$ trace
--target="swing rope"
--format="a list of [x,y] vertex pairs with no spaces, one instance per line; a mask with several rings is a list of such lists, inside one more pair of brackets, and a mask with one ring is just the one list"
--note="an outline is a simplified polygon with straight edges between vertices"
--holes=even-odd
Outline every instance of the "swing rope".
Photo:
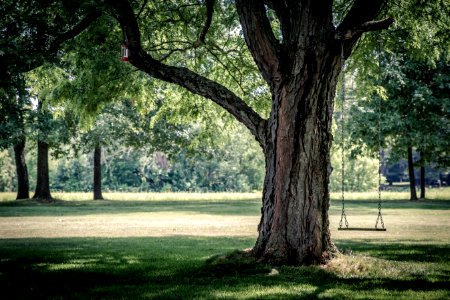
[[[382,155],[381,132],[381,97],[377,97],[378,101],[378,110],[377,114],[378,120],[377,119],[378,139],[378,214],[375,226],[377,229],[379,221],[382,229],[385,229],[384,223],[381,212],[382,201],[381,194],[381,190],[382,184],[381,186],[382,168]],[[379,84],[381,84],[382,78],[382,42],[381,35],[382,34],[378,33],[378,57],[379,77],[378,75]]]
[[341,46],[341,70],[342,76],[341,99],[341,117],[340,115],[341,123],[341,159],[342,157],[341,166],[341,193],[342,211],[341,218],[339,224],[339,228],[343,228],[344,223],[346,228],[350,227],[349,226],[346,216],[345,209],[345,160],[344,158],[345,154],[345,99],[346,95],[345,82],[345,70],[346,68],[343,43],[342,41]]
[[[351,230],[374,231],[386,231],[381,212],[382,205],[381,190],[382,160],[381,129],[381,98],[378,97],[377,121],[378,137],[378,214],[374,228],[363,228],[349,227],[345,210],[345,137],[345,107],[346,89],[345,72],[346,68],[343,43],[342,41],[341,46],[341,67],[342,77],[341,100],[341,155],[342,159],[341,166],[341,192],[342,212],[338,230]],[[382,71],[381,66],[381,33],[378,36],[378,46],[379,80],[381,82]],[[379,223],[382,227],[377,227]]]

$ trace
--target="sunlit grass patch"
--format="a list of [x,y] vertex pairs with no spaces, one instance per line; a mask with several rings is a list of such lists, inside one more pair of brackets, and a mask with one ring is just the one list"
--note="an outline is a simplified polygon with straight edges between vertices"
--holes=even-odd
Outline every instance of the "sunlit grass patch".
[[[445,299],[450,295],[449,286],[447,282],[449,278],[448,273],[450,269],[448,262],[421,261],[426,260],[426,246],[422,252],[416,250],[414,246],[410,247],[404,246],[404,255],[415,255],[418,261],[413,260],[409,261],[385,259],[381,257],[372,257],[365,254],[354,254],[348,251],[344,254],[340,254],[322,268],[336,275],[343,280],[355,280],[359,281],[359,292],[355,294],[351,294],[344,290],[336,289],[331,289],[323,295],[338,299],[344,298],[353,299],[390,299],[394,296],[400,299]],[[372,288],[378,285],[380,288],[372,290]],[[433,253],[433,247],[429,250]],[[377,296],[373,296],[375,292]]]
[[293,299],[298,298],[302,299],[313,298],[319,287],[310,284],[296,285],[292,284],[287,286],[284,284],[265,286],[260,284],[254,284],[247,287],[232,288],[234,287],[226,287],[218,290],[211,293],[212,299]]
[[340,277],[345,278],[351,278],[355,277],[360,278],[369,278],[373,277],[378,278],[408,278],[413,279],[422,276],[426,276],[433,277],[433,275],[437,275],[436,271],[438,268],[431,263],[405,262],[394,261],[358,254],[345,253],[339,255],[331,260],[327,265],[323,266],[325,269],[336,274]]
[[[261,192],[250,192],[246,193],[232,192],[203,193],[189,192],[167,192],[163,193],[151,192],[136,193],[128,192],[104,192],[103,195],[105,200],[116,201],[198,201],[211,201],[256,200],[261,201]],[[88,192],[52,192],[52,196],[55,200],[76,202],[93,201],[93,194]],[[0,192],[0,202],[5,201],[14,201],[17,193],[9,192]],[[34,195],[31,191],[30,196]],[[100,203],[102,200],[98,200]]]
[[[210,193],[178,192],[156,193],[151,192],[145,193],[135,193],[113,192],[105,192],[103,195],[105,199],[109,200],[132,201],[164,201],[162,200],[171,201],[193,201],[197,200],[202,201],[206,200],[210,201],[225,200],[245,200],[260,199],[262,194],[258,192],[250,193],[232,193],[226,192]],[[87,201],[92,200],[92,193],[54,193],[54,197],[58,199],[70,201]]]
[[10,201],[15,200],[15,199],[17,195],[16,193],[12,192],[0,192],[0,202],[5,201]]

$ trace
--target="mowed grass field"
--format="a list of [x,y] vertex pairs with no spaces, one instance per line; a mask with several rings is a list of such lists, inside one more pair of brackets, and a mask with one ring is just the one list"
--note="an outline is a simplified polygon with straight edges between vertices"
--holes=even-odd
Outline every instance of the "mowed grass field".
[[[409,202],[407,193],[383,192],[383,216],[387,232],[337,231],[341,210],[340,194],[332,194],[330,213],[331,233],[334,241],[343,253],[326,265],[306,267],[276,267],[258,264],[251,259],[235,255],[233,251],[252,247],[257,236],[256,231],[260,215],[260,193],[239,194],[233,193],[200,194],[172,193],[156,194],[104,193],[106,200],[91,201],[92,194],[76,193],[54,194],[56,202],[44,204],[26,200],[15,201],[13,193],[0,193],[0,286],[3,299],[450,299],[450,188],[430,190],[425,201]],[[373,227],[377,216],[377,193],[347,194],[346,207],[347,218],[351,227]]]

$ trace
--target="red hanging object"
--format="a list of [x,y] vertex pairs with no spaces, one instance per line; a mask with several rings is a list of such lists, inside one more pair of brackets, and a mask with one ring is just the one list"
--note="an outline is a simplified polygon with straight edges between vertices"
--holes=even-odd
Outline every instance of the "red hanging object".
[[129,50],[127,45],[126,44],[122,44],[121,47],[121,55],[120,60],[123,61],[128,62],[129,60]]

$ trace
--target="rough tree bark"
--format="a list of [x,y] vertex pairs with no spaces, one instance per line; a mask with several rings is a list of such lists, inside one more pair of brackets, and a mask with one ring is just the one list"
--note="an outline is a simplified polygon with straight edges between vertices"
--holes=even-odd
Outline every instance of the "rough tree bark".
[[411,201],[415,201],[418,200],[417,196],[415,182],[416,184],[414,168],[413,154],[412,147],[408,147],[407,149],[408,173],[409,174],[410,198]]
[[[37,147],[37,170],[35,194],[34,193],[33,199],[37,199],[39,201],[51,201],[52,197],[50,192],[49,179],[49,168],[48,163],[49,147],[48,143],[38,138]],[[38,101],[38,112],[42,114],[42,109],[43,103],[40,101]],[[38,118],[38,122],[41,122],[40,118]],[[39,133],[42,134],[42,132]]]
[[[266,175],[264,184],[262,216],[258,229],[259,237],[253,250],[255,255],[262,260],[274,263],[304,264],[317,263],[327,259],[334,248],[330,235],[328,214],[329,200],[328,183],[331,170],[329,152],[331,144],[331,120],[333,109],[333,99],[341,65],[340,47],[341,43],[326,35],[326,29],[332,27],[332,17],[326,10],[311,5],[309,14],[302,15],[300,24],[291,24],[292,28],[286,29],[286,47],[281,48],[275,44],[273,35],[263,36],[256,34],[262,27],[267,34],[269,23],[264,21],[264,8],[257,2],[236,1],[246,40],[264,77],[271,87],[272,93],[272,109],[267,125],[264,149],[266,161]],[[289,13],[281,8],[279,13],[285,14]],[[271,47],[261,47],[261,45],[271,45]],[[309,35],[301,35],[305,31]],[[300,50],[297,45],[303,45]]]
[[103,200],[102,191],[101,178],[102,180],[101,173],[101,146],[97,145],[94,150],[94,155],[93,182],[93,194],[94,200]]
[[[343,58],[347,58],[363,32],[386,28],[392,23],[391,19],[374,21],[386,0],[356,0],[338,27],[333,26],[333,0],[275,1],[247,0],[236,0],[236,6],[247,45],[262,76],[270,87],[272,94],[272,110],[268,120],[263,119],[241,99],[221,85],[195,73],[188,69],[165,65],[154,59],[142,49],[139,28],[133,11],[126,0],[116,1],[108,0],[105,2],[114,9],[129,44],[129,61],[137,68],[156,78],[179,85],[220,105],[248,128],[262,147],[265,155],[266,167],[260,224],[258,228],[259,236],[253,250],[254,255],[261,261],[280,264],[311,264],[325,261],[335,249],[330,236],[328,213],[329,201],[328,183],[331,170],[329,153],[332,139],[331,128],[334,96]],[[282,40],[277,39],[267,16],[267,8],[272,9],[280,21]],[[212,15],[209,7],[207,18]]]
[[46,142],[42,141],[38,141],[37,169],[37,179],[35,193],[32,199],[36,199],[40,201],[51,201],[52,197],[50,192],[49,181],[48,155],[49,146]]
[[17,188],[17,195],[16,199],[26,199],[30,198],[29,195],[29,188],[28,171],[25,158],[25,139],[23,139],[14,145],[14,151],[16,168],[17,180],[18,185]]

